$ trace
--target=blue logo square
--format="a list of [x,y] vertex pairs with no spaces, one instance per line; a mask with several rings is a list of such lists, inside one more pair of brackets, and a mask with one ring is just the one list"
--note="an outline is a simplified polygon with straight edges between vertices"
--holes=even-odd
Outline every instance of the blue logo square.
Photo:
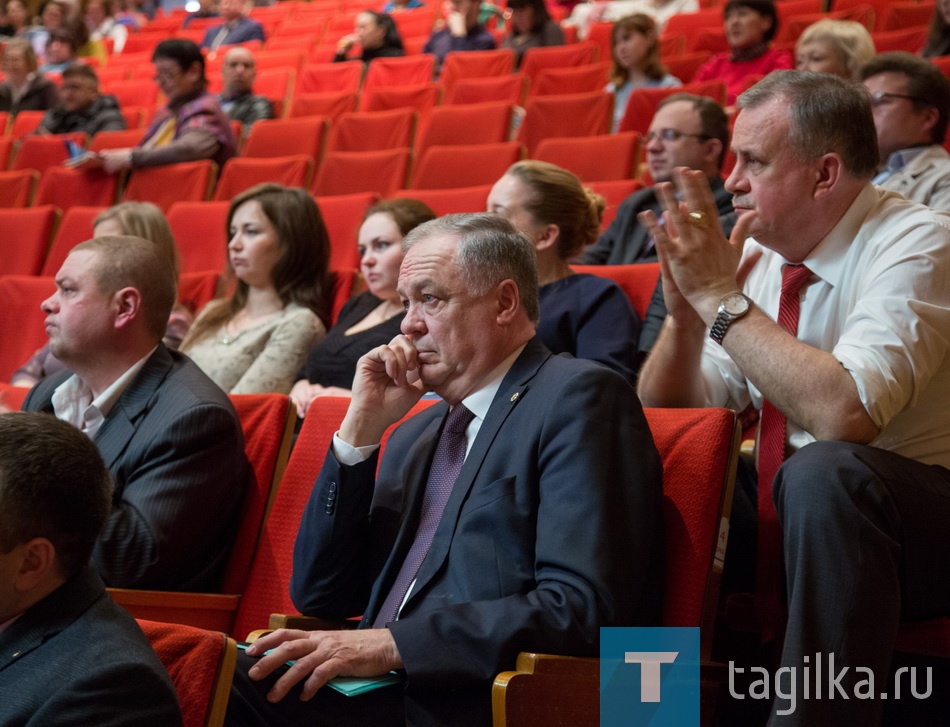
[[650,628],[619,627],[600,629],[600,727],[695,727],[699,726],[700,680],[699,628],[654,627]]

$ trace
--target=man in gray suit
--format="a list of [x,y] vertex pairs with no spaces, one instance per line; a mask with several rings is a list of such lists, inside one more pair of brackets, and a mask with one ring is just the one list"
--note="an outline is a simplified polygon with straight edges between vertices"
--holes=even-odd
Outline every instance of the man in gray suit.
[[11,413],[0,416],[0,682],[3,686],[0,702],[0,724],[17,727],[71,725],[174,727],[183,723],[175,691],[163,667],[131,616],[112,602],[88,559],[108,515],[113,484],[95,446],[74,428],[47,415]]
[[135,237],[101,237],[74,247],[56,276],[56,292],[42,304],[51,351],[71,369],[37,384],[24,402],[23,410],[50,412],[85,432],[96,443],[116,483],[112,511],[92,555],[107,586],[179,590],[211,590],[218,585],[231,545],[249,474],[239,420],[226,395],[184,355],[166,349],[160,341],[177,294],[174,270],[151,243]]

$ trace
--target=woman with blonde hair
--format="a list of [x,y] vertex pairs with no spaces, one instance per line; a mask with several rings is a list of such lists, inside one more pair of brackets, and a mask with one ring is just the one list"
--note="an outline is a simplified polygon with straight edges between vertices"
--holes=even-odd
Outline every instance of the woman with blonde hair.
[[302,189],[267,183],[252,187],[231,199],[227,219],[229,267],[237,281],[233,296],[207,304],[180,347],[216,383],[228,393],[288,393],[310,347],[325,334],[330,286],[328,280],[329,238],[316,202]]
[[415,227],[436,217],[435,213],[421,201],[405,198],[397,198],[379,202],[368,209],[359,230],[357,243],[360,256],[360,269],[367,290],[346,303],[341,310],[338,321],[319,342],[312,347],[292,389],[290,395],[300,417],[304,417],[312,401],[321,396],[349,396],[358,358],[377,346],[388,343],[399,333],[405,310],[396,287],[403,255],[402,240]]
[[35,111],[45,111],[56,105],[59,95],[56,85],[39,71],[37,57],[31,42],[24,38],[14,38],[6,42],[3,48],[2,67],[4,77],[0,85],[0,111],[5,111],[14,116],[20,111],[26,110]]
[[616,132],[624,115],[630,95],[634,89],[643,88],[676,87],[681,85],[681,81],[668,73],[660,58],[657,26],[654,18],[642,13],[637,13],[620,19],[612,27],[612,50],[613,64],[606,90],[614,95],[614,114],[612,130]]
[[859,72],[861,67],[875,56],[876,52],[872,37],[865,27],[857,21],[826,19],[814,23],[806,28],[796,44],[796,66],[798,70],[832,74],[850,80],[859,80]]
[[[104,210],[94,219],[92,237],[131,235],[153,242],[172,267],[177,277],[179,268],[179,255],[171,228],[161,210],[150,202],[125,202]],[[46,377],[65,369],[65,365],[50,353],[47,343],[11,376],[11,383],[16,386],[31,387]],[[178,349],[193,320],[193,313],[183,306],[177,305],[170,315],[163,342],[168,348]]]
[[543,343],[555,353],[569,353],[577,357],[597,361],[623,374],[631,383],[635,382],[640,321],[620,287],[610,279],[575,272],[567,262],[597,238],[605,202],[600,195],[584,187],[574,174],[550,163],[527,160],[512,165],[490,191],[487,204],[488,212],[503,216],[530,239],[536,250],[539,285],[540,321],[536,332]]

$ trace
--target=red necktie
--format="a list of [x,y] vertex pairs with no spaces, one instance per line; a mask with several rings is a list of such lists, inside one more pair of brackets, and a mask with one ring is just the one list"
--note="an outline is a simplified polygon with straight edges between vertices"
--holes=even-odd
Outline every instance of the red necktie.
[[467,444],[465,433],[468,425],[475,415],[462,404],[456,404],[448,414],[437,445],[426,486],[419,522],[414,540],[387,596],[378,611],[373,626],[379,628],[396,619],[403,601],[428,551],[450,494],[464,462]]
[[[772,498],[772,485],[776,472],[786,457],[786,417],[769,400],[764,400],[761,413],[758,449],[758,530],[755,604],[757,617],[765,641],[770,641],[776,634],[782,618],[783,608],[781,593],[782,536]],[[785,264],[782,273],[782,288],[777,322],[793,336],[797,336],[802,289],[813,273],[803,265]]]

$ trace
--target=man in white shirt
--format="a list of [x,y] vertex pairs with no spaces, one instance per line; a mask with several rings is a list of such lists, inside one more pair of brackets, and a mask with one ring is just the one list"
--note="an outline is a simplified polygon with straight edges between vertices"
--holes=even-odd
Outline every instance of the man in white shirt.
[[950,118],[950,80],[930,61],[906,52],[889,52],[877,55],[861,69],[861,77],[872,98],[872,107],[877,133],[881,167],[872,181],[883,188],[901,193],[909,199],[945,212],[950,212],[950,154],[942,147]]
[[[791,715],[785,698],[773,702],[773,724],[878,724],[883,710],[883,699],[855,699],[856,684],[865,677],[855,667],[871,669],[879,685],[885,684],[899,621],[950,614],[950,531],[944,526],[950,516],[950,307],[950,218],[870,185],[878,157],[869,97],[833,75],[783,71],[772,74],[741,96],[732,145],[739,161],[726,183],[740,217],[730,245],[720,231],[704,174],[681,169],[676,178],[685,202],[677,203],[671,184],[661,190],[673,226],[663,231],[652,213],[645,214],[665,266],[664,291],[670,315],[642,371],[638,389],[646,406],[754,406],[763,412],[758,441],[759,494],[752,476],[737,491],[732,524],[743,514],[758,522],[757,609],[765,629],[778,627],[770,611],[769,580],[775,579],[776,612],[780,615],[782,554],[786,571],[788,617],[782,660],[803,695],[809,656],[835,654],[836,668],[850,667],[840,684],[850,698],[800,700]],[[730,534],[727,571],[755,545],[735,538]],[[805,287],[782,293],[783,280],[800,274]],[[770,465],[778,466],[784,453],[790,455],[772,481]]]
[[113,509],[92,556],[108,586],[177,590],[214,590],[223,574],[249,476],[240,424],[227,396],[185,356],[165,348],[161,342],[176,295],[176,277],[169,262],[153,243],[135,237],[101,237],[79,244],[69,255],[56,276],[56,292],[42,304],[52,353],[72,369],[39,382],[24,401],[23,410],[48,412],[84,431],[96,443],[115,481]]
[[[518,652],[541,650],[563,654],[596,655],[599,626],[656,624],[659,609],[661,556],[659,459],[635,393],[623,377],[595,363],[552,354],[534,336],[538,314],[536,254],[528,239],[499,216],[449,215],[420,226],[407,236],[398,287],[407,309],[400,336],[368,353],[358,363],[352,401],[313,489],[296,541],[291,596],[302,613],[333,619],[362,614],[359,630],[342,632],[278,631],[254,643],[239,660],[226,723],[231,725],[350,724],[483,725],[491,722],[491,683],[498,672],[513,666]],[[350,700],[323,686],[332,676],[386,676],[393,669],[402,673],[396,684]],[[409,420],[392,434],[377,475],[378,446],[385,428],[405,415],[427,390],[445,399]],[[281,669],[286,659],[296,659],[295,667]]]

